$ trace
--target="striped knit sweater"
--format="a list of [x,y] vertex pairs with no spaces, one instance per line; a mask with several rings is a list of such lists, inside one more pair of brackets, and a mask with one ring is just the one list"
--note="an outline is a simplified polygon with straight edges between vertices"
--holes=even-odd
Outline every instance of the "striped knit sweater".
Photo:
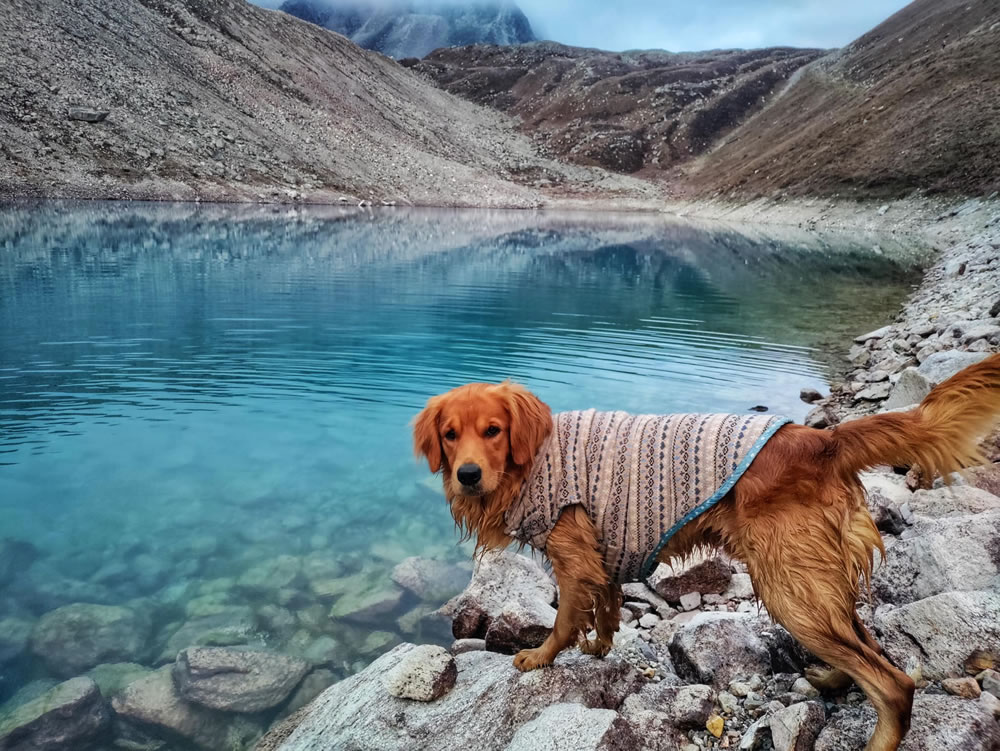
[[618,582],[645,580],[655,565],[656,557],[676,531],[719,501],[734,485],[772,435],[789,420],[775,416],[706,414],[644,415],[590,410],[555,414],[553,431],[539,452],[519,497],[505,516],[507,534],[542,552],[564,506],[582,504],[595,524],[603,547],[605,567],[611,579]]

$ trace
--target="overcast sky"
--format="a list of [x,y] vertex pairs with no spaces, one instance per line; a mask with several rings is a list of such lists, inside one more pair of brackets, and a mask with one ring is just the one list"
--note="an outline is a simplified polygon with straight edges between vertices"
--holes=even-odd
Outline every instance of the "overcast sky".
[[[682,51],[737,47],[748,48],[782,45],[825,48],[842,46],[869,30],[907,4],[907,0],[714,0],[541,0],[517,0],[539,37],[572,45],[614,50],[655,48]],[[253,0],[259,4],[274,8],[282,0]],[[337,4],[344,0],[326,0]]]
[[572,45],[596,47],[611,50],[658,48],[681,51],[736,47],[747,48],[782,45],[825,48],[843,46],[872,28],[907,4],[906,0],[716,0],[520,0],[519,5],[528,17],[539,36]]

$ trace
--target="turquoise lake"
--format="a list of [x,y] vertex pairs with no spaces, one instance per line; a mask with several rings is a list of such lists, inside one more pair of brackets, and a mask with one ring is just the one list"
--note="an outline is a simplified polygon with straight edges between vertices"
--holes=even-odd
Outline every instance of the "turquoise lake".
[[[9,566],[0,552],[0,616],[27,632],[49,610],[79,601],[143,610],[151,623],[131,661],[153,666],[169,661],[183,634],[225,631],[228,640],[309,654],[342,677],[401,639],[421,638],[425,615],[451,592],[406,596],[377,616],[339,618],[336,604],[359,589],[389,588],[392,568],[409,555],[438,558],[467,573],[470,547],[460,545],[436,480],[413,455],[408,423],[429,396],[465,382],[510,378],[525,383],[556,410],[594,407],[638,412],[745,411],[758,405],[800,421],[809,409],[797,396],[804,386],[825,390],[837,375],[852,335],[887,323],[919,276],[919,255],[902,240],[693,223],[656,215],[388,209],[365,212],[356,209],[99,203],[0,205],[0,516]],[[28,683],[52,679],[47,663],[23,641],[0,651],[0,702]]]

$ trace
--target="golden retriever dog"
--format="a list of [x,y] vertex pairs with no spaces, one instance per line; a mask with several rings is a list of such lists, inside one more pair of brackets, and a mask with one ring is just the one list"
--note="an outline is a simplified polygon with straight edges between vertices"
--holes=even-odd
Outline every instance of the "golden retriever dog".
[[[978,443],[1000,416],[1000,355],[994,355],[937,386],[915,410],[863,417],[823,431],[789,423],[778,429],[720,502],[681,527],[653,561],[668,561],[701,546],[714,546],[746,564],[756,593],[770,615],[830,668],[811,668],[808,678],[821,689],[845,689],[853,680],[864,690],[879,715],[866,751],[895,751],[909,728],[915,682],[887,660],[855,611],[861,588],[870,578],[876,549],[884,556],[883,543],[867,508],[858,472],[879,465],[918,465],[924,473],[944,475],[982,462]],[[432,398],[414,420],[415,449],[434,472],[443,471],[444,492],[457,525],[476,539],[477,552],[504,548],[513,541],[506,531],[505,514],[517,499],[554,424],[548,407],[522,386],[507,382],[499,384],[468,384]],[[602,656],[609,652],[619,622],[621,590],[607,572],[595,523],[580,504],[564,507],[542,551],[551,562],[560,592],[555,626],[540,648],[521,650],[513,662],[523,672],[551,664],[560,651],[576,644],[587,654]],[[596,639],[585,638],[593,628]]]

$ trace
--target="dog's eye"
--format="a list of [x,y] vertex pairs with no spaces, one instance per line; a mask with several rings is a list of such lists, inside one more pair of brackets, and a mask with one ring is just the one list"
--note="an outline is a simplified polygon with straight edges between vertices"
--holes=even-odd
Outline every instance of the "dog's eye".
[[455,440],[457,436],[456,432],[452,429],[446,432],[444,436],[445,439],[451,441]]
[[486,429],[484,435],[489,438],[496,436],[500,434],[501,430],[498,426],[492,425]]

